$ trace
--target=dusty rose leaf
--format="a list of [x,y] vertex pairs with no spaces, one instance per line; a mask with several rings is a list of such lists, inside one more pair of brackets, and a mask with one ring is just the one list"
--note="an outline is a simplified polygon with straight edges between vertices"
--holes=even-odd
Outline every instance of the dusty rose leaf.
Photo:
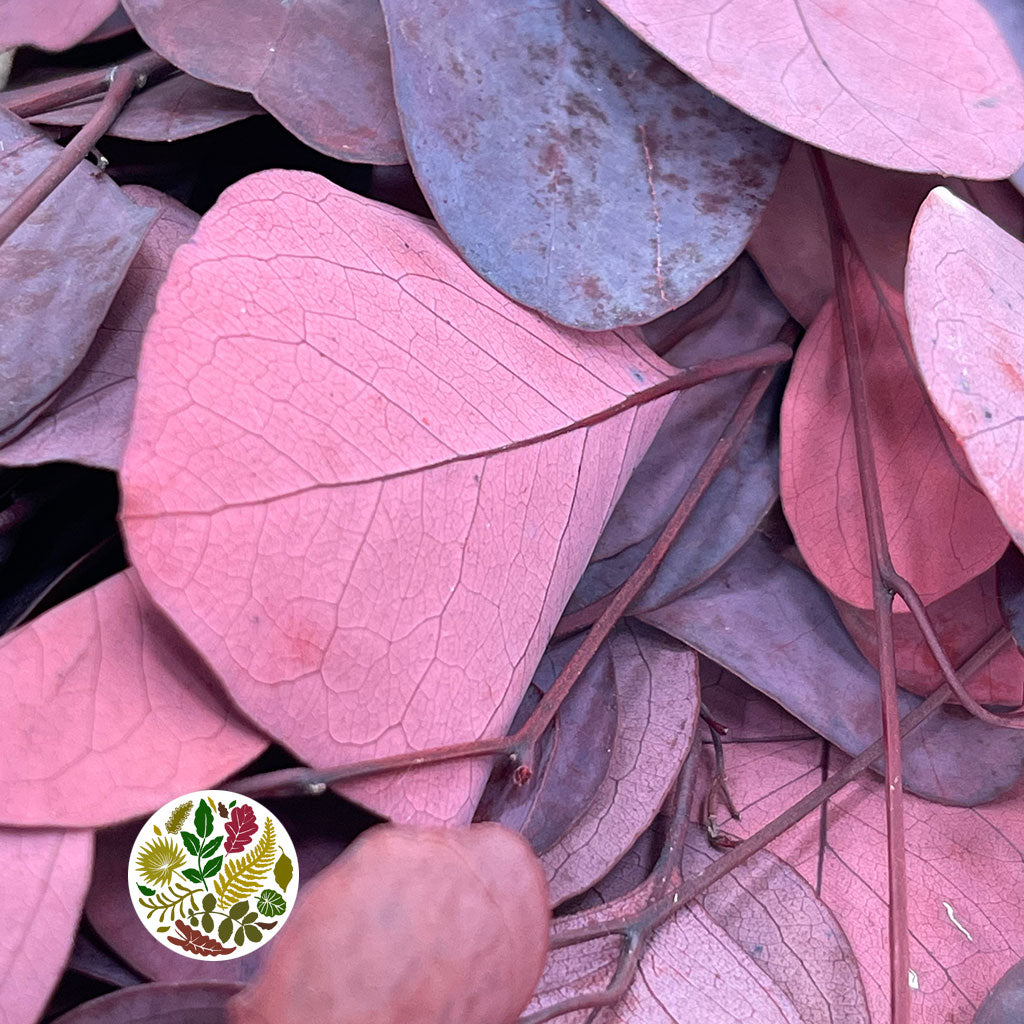
[[224,826],[227,837],[223,848],[226,853],[236,853],[244,849],[252,840],[259,827],[255,814],[251,806],[246,803],[233,808],[230,813],[230,819]]
[[788,142],[744,116],[663,61],[600,7],[581,0],[554,6],[535,0],[506,9],[472,1],[408,3],[384,0],[402,125],[416,175],[440,224],[472,267],[503,292],[562,323],[590,330],[645,322],[687,301],[737,257],[771,192]]
[[[177,252],[146,336],[132,436],[123,469],[123,521],[132,558],[147,587],[217,671],[242,709],[307,763],[323,766],[504,733],[614,500],[665,415],[666,400],[629,410],[589,427],[583,421],[663,378],[663,364],[631,332],[584,336],[552,325],[494,292],[445,245],[436,229],[417,218],[354,196],[313,175],[275,170],[246,179],[224,193],[191,242]],[[346,786],[346,793],[387,816],[426,821],[468,821],[486,779],[485,765],[451,764]]]
[[[107,133],[112,136],[143,141],[173,141],[197,135],[265,112],[249,94],[215,86],[186,74],[179,74],[149,87],[132,97]],[[84,125],[101,104],[99,99],[84,101],[31,117],[33,123],[55,126],[72,127]]]
[[[602,1024],[654,1024],[748,1024],[803,1024],[804,1019],[786,995],[699,906],[681,910],[657,931],[641,959],[636,979],[623,998],[614,1006],[601,1012]],[[605,988],[612,976],[620,943],[616,937],[552,950],[530,1007],[532,1011],[570,997]],[[612,916],[609,911],[623,912],[632,909],[635,902],[626,897],[610,905],[608,912],[599,908],[556,920],[554,934],[589,922],[595,915]],[[585,1024],[590,1011],[579,1011],[557,1017],[558,1024]]]
[[1016,546],[1011,545],[997,567],[997,582],[1000,606],[1005,621],[1014,636],[1018,649],[1024,652],[1024,557]]
[[[513,766],[502,759],[494,769],[475,811],[474,820],[494,820],[524,836],[539,857],[559,841],[586,811],[608,774],[618,722],[618,703],[614,667],[608,645],[602,645],[568,695],[537,745],[533,774],[528,785],[516,784]],[[544,655],[509,728],[510,735],[522,726],[579,646],[583,636],[552,644]]]
[[57,1019],[53,1024],[166,1024],[187,1020],[189,1024],[227,1024],[227,1004],[231,997],[240,990],[237,984],[209,981],[196,981],[182,984],[168,983],[147,984],[111,993],[83,1004]]
[[0,750],[0,816],[9,824],[89,826],[127,819],[184,793],[212,785],[259,754],[267,743],[228,706],[213,677],[148,597],[133,570],[127,570],[51,610],[0,641],[0,667],[8,685],[0,689],[0,717],[9,733]]
[[29,465],[55,461],[73,461],[102,468],[119,469],[131,421],[137,367],[143,332],[155,305],[157,290],[163,281],[173,252],[192,234],[199,220],[198,215],[168,196],[143,186],[127,186],[123,190],[136,204],[159,211],[143,241],[86,356],[58,392],[52,403],[24,434],[0,449],[0,465]]
[[985,999],[974,1018],[973,1024],[1015,1024],[1024,1018],[1024,959],[1008,970]]
[[118,0],[0,0],[0,51],[14,47],[28,45],[52,51],[69,49],[87,37],[114,13]]
[[[852,237],[867,267],[898,291],[903,291],[910,232],[919,207],[930,190],[940,184],[948,184],[1016,236],[1024,234],[1024,204],[1016,191],[1006,182],[951,182],[938,176],[897,172],[828,154],[825,160]],[[829,232],[808,146],[796,142],[791,150],[770,200],[747,246],[775,293],[799,322],[808,326],[834,290]]]
[[[910,964],[916,985],[911,994],[914,1021],[920,1024],[970,1024],[976,1008],[1002,974],[1024,955],[1024,893],[1013,881],[1024,842],[1024,790],[1019,787],[993,804],[976,808],[946,807],[908,796],[905,810],[909,892]],[[858,963],[873,1021],[889,1021],[889,966],[885,935],[887,884],[884,795],[881,782],[863,775],[826,805],[826,847],[819,849],[819,814],[810,815],[771,847],[814,886],[821,861],[822,898],[847,935]],[[820,743],[741,744],[729,749],[728,769],[731,791],[742,813],[742,836],[755,831],[821,781]],[[830,763],[832,771],[842,766],[846,757],[833,751]]]
[[[570,613],[603,598],[625,581],[652,547],[752,382],[753,374],[742,373],[715,380],[677,395],[652,445],[631,476],[597,544],[592,558],[567,607]],[[631,607],[635,610],[657,607],[706,579],[746,541],[778,495],[777,411],[781,378],[764,400],[746,431],[738,453],[721,468],[645,590]],[[678,339],[663,355],[669,363],[682,367],[707,359],[731,356],[772,343],[787,317],[750,259],[743,256],[688,305],[644,327],[644,335],[657,351],[663,351],[663,342]]]
[[4,926],[0,943],[0,1021],[4,1024],[35,1024],[62,972],[74,940],[92,866],[93,844],[91,832],[0,829],[0,898],[4,907]]
[[[951,593],[927,606],[928,616],[952,664],[961,664],[999,629],[1003,623],[996,591],[996,572],[993,568]],[[911,692],[924,696],[932,692],[942,681],[941,671],[912,615],[907,611],[894,613],[893,625],[899,686]],[[984,704],[1016,707],[1024,703],[1024,656],[1012,645],[1007,645],[970,679],[967,688],[974,698]],[[858,647],[877,669],[878,665],[878,645],[873,611],[852,607],[836,600],[837,611]]]
[[868,0],[834,4],[789,0],[783,3],[702,2],[681,8],[672,0],[605,0],[604,4],[655,49],[713,91],[747,113],[809,143],[858,160],[896,169],[984,179],[1007,177],[1024,162],[1024,82],[1009,50],[989,15],[974,0],[940,0],[924,5],[902,0],[880,8]]
[[395,106],[385,28],[378,0],[347,0],[342,4],[317,0],[296,0],[286,5],[276,0],[250,0],[242,8],[232,0],[207,0],[203,4],[182,6],[177,0],[124,0],[124,5],[142,37],[153,49],[193,76],[216,85],[248,92],[301,141],[327,155],[350,161],[390,164],[404,162],[405,154]]
[[[384,825],[371,829],[303,891],[287,926],[270,947],[267,965],[257,981],[231,1002],[229,1019],[235,1024],[282,1024],[297,1020],[343,1019],[350,1024],[399,1024],[512,1024],[528,1001],[542,969],[547,951],[550,914],[543,871],[524,839],[495,823],[480,823],[456,830]],[[309,972],[308,965],[329,956],[333,970]]]
[[552,904],[558,904],[592,886],[616,864],[653,820],[677,776],[695,736],[700,701],[695,653],[642,624],[622,624],[609,640],[614,665],[619,713],[615,745],[607,777],[584,815],[542,859],[551,892]]
[[223,956],[234,952],[236,947],[226,947],[215,939],[196,928],[191,927],[181,920],[176,920],[175,925],[176,934],[168,935],[168,942],[179,946],[186,952],[205,957]]
[[[141,821],[135,821],[99,830],[96,834],[96,864],[86,901],[85,912],[89,922],[103,941],[140,974],[155,981],[176,982],[200,979],[230,982],[246,982],[257,974],[266,957],[269,945],[262,944],[243,957],[202,963],[176,954],[150,938],[136,912],[131,892],[124,882],[124,866],[128,861]],[[353,814],[353,807],[330,792],[314,798],[280,800],[268,799],[265,803],[285,827],[296,848],[300,882],[302,887],[335,860],[360,831],[380,821],[362,812]]]
[[[1006,548],[1007,536],[985,495],[972,480],[957,442],[935,414],[914,370],[907,349],[908,328],[900,295],[878,280],[873,282],[859,264],[854,271],[852,295],[864,366],[874,456],[892,564],[927,604],[953,592],[994,564]],[[798,348],[782,407],[780,485],[783,507],[801,552],[814,575],[839,598],[861,608],[872,608],[870,557],[853,435],[848,372],[837,305],[834,297],[821,309]],[[925,302],[919,297],[911,300],[919,308]]]
[[[856,755],[880,736],[879,675],[851,641],[828,595],[812,577],[771,550],[756,533],[753,539],[709,581],[661,609],[643,613],[642,619],[697,649],[771,697],[817,733],[844,750]],[[955,708],[937,712],[904,741],[904,778],[907,788],[934,801],[971,805],[993,800],[1016,784],[1024,767],[1024,738],[1019,732],[985,724]],[[920,698],[901,692],[899,702],[902,715],[920,703]]]
[[[6,312],[0,347],[0,442],[18,436],[37,418],[84,357],[156,212],[132,204],[107,177],[94,175],[91,165],[81,164],[0,248],[0,305]],[[5,208],[62,152],[60,148],[15,116],[0,108],[0,208]]]
[[[708,889],[700,900],[704,910],[790,998],[806,1021],[831,1021],[840,1024],[871,1024],[857,963],[847,938],[838,922],[804,879],[773,853],[763,850]],[[695,875],[719,857],[698,827],[692,825],[686,839],[683,864],[685,873]]]
[[1024,341],[1018,311],[1024,307],[1024,245],[944,189],[935,189],[922,206],[913,230],[907,274],[907,304],[914,354],[932,401],[963,447],[975,475],[1019,548],[1024,544]]

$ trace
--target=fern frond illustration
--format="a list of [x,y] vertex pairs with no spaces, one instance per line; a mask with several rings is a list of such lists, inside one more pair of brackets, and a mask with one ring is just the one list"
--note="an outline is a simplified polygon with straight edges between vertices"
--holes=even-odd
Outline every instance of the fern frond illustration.
[[152,839],[140,848],[135,866],[148,883],[162,886],[170,882],[175,872],[186,864],[186,853],[177,842],[166,838]]
[[261,889],[274,864],[276,849],[276,836],[272,820],[268,816],[265,820],[263,833],[247,855],[227,860],[214,882],[214,889],[218,898],[218,905],[222,910],[250,896]]
[[[147,918],[151,917],[156,911],[160,911],[159,921],[163,921],[169,911],[172,917],[180,916],[197,911],[195,896],[203,892],[202,888],[190,888],[179,882],[175,882],[171,887],[169,891],[157,894],[150,898],[142,898],[138,900],[139,904],[148,910]],[[189,906],[185,907],[185,901],[191,899]]]
[[188,815],[192,808],[193,804],[193,800],[188,800],[174,808],[165,824],[166,831],[172,834],[177,834],[186,821]]

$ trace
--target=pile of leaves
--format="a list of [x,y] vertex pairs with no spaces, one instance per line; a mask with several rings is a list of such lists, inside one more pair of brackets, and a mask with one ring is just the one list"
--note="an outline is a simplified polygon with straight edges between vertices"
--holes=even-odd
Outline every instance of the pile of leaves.
[[[1013,0],[756,5],[575,0],[559,5],[338,0],[0,0],[0,564],[0,860],[6,924],[0,946],[0,1018],[4,1024],[189,1021],[572,1022],[1010,1024],[1024,1002],[1024,308],[1024,201],[1013,183],[1024,161],[1024,23]],[[265,802],[288,828],[299,860],[295,913],[270,934],[241,897],[216,922],[206,901],[165,922],[190,960],[155,943],[136,917],[125,875],[140,820],[176,797],[215,786]],[[220,853],[185,809],[180,842],[216,875]],[[224,835],[244,846],[257,825],[235,808]],[[218,959],[226,944],[259,944],[249,956]]]

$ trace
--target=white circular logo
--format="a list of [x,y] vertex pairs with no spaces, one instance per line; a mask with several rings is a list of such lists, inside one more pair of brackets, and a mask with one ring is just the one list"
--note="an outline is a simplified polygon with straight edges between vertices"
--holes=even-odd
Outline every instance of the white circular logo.
[[293,844],[279,820],[256,800],[228,791],[210,790],[187,794],[168,803],[150,817],[140,831],[132,849],[128,871],[132,901],[140,920],[158,941],[183,956],[201,960],[230,959],[246,955],[270,940],[290,912],[298,886],[297,860]]

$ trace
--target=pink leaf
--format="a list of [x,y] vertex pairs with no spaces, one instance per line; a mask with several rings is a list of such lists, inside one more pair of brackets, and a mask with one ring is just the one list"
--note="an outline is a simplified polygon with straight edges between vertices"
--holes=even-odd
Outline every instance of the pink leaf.
[[[903,291],[910,231],[921,203],[932,188],[945,182],[1018,237],[1024,230],[1024,207],[1020,196],[1008,182],[951,182],[938,176],[895,172],[835,156],[826,156],[826,162],[853,240],[869,269],[898,291]],[[798,321],[808,326],[834,291],[830,238],[808,146],[798,142],[792,147],[776,188],[747,246],[774,291]]]
[[[221,675],[241,708],[306,761],[321,766],[502,733],[510,722],[555,623],[624,481],[652,438],[667,405],[663,399],[589,426],[584,422],[664,377],[663,364],[631,333],[586,335],[559,328],[508,301],[474,275],[426,222],[343,191],[313,175],[272,170],[229,188],[174,260],[146,338],[133,431],[123,470],[123,520],[133,560],[147,587]],[[467,821],[484,784],[486,766],[449,765],[346,787],[362,802],[404,820]]]
[[944,189],[935,189],[923,204],[913,231],[907,278],[907,301],[914,352],[932,401],[965,450],[972,469],[1019,548],[1024,545],[1024,339],[1019,313],[1024,306],[1024,246]]
[[585,814],[542,859],[551,892],[552,903],[556,905],[591,886],[611,869],[653,820],[691,747],[696,729],[699,704],[696,654],[642,624],[621,624],[610,640],[619,708],[618,728],[608,775]]
[[87,37],[111,15],[117,6],[117,0],[0,0],[0,51],[23,45],[28,45],[54,51],[69,49]]
[[0,673],[9,684],[0,689],[0,717],[8,733],[0,751],[0,817],[9,824],[91,826],[122,820],[152,809],[180,794],[210,786],[255,757],[267,743],[228,707],[211,675],[150,600],[130,569],[53,609],[0,641]]
[[0,464],[11,466],[57,461],[74,461],[103,468],[119,469],[132,415],[137,367],[143,332],[154,309],[157,291],[163,280],[173,252],[194,232],[199,216],[172,198],[143,186],[127,186],[122,190],[138,205],[160,211],[143,241],[85,358],[54,398],[53,404],[24,434],[0,449]]
[[[996,589],[996,572],[993,568],[927,607],[929,619],[953,665],[961,664],[1003,625]],[[894,613],[893,624],[899,686],[913,693],[925,696],[935,690],[942,680],[941,671],[912,615],[907,611]],[[964,684],[972,696],[981,703],[1015,707],[1024,703],[1024,655],[1012,644],[1006,646]],[[877,635],[873,611],[854,607],[836,600],[837,611],[857,645],[877,669],[878,663]]]
[[324,153],[340,159],[389,164],[403,162],[405,155],[394,99],[384,21],[378,0],[348,0],[343,4],[324,4],[318,0],[294,0],[286,5],[276,0],[248,0],[242,8],[233,0],[206,0],[201,4],[182,4],[177,0],[124,0],[124,5],[143,38],[156,51],[193,76],[216,85],[252,93],[256,100],[302,141]]
[[[1002,974],[1024,955],[1024,893],[1016,881],[1024,838],[1024,788],[994,803],[973,808],[947,807],[907,796],[906,805],[911,978],[914,1024],[970,1024],[977,1006]],[[874,1022],[889,1020],[888,954],[884,938],[887,913],[885,818],[883,783],[863,775],[827,804],[825,846],[819,850],[820,815],[811,815],[771,847],[814,886],[821,861],[822,896],[848,937],[859,965]],[[821,741],[739,744],[728,748],[727,768],[731,791],[742,815],[741,835],[751,834],[817,784],[821,777]],[[832,752],[830,766],[833,770],[845,763],[845,756]],[[903,741],[908,748],[913,745],[913,734]]]
[[[890,552],[895,570],[908,580],[927,604],[954,591],[994,564],[1005,549],[1008,538],[987,498],[972,480],[955,439],[936,417],[915,373],[906,350],[908,331],[901,296],[880,281],[872,281],[859,264],[855,270],[853,298],[866,379],[873,449]],[[836,597],[864,609],[872,606],[870,557],[853,439],[848,371],[835,299],[823,306],[797,351],[782,407],[780,485],[783,506],[801,553],[813,573]]]
[[[303,1020],[343,1020],[348,1024],[512,1024],[529,999],[545,961],[550,917],[547,890],[539,864],[523,838],[497,824],[483,823],[456,830],[383,825],[370,830],[304,891],[287,925],[270,948],[267,964],[257,981],[231,1002],[229,1017],[232,1024],[283,1024]],[[310,963],[330,962],[331,970],[309,970]]]
[[973,0],[940,0],[927,4],[896,0],[882,7],[867,0],[842,2],[703,2],[681,6],[673,0],[605,0],[605,5],[654,48],[707,87],[751,115],[809,143],[862,161],[899,169],[985,179],[1007,177],[1024,162],[1024,84],[1011,54],[990,16]]
[[0,896],[4,909],[4,926],[0,940],[0,1024],[35,1024],[61,974],[71,949],[92,866],[93,840],[89,832],[0,829]]
[[227,836],[223,849],[225,853],[237,853],[244,849],[252,840],[259,827],[255,814],[251,806],[246,803],[232,808],[230,815],[230,820],[224,825]]

